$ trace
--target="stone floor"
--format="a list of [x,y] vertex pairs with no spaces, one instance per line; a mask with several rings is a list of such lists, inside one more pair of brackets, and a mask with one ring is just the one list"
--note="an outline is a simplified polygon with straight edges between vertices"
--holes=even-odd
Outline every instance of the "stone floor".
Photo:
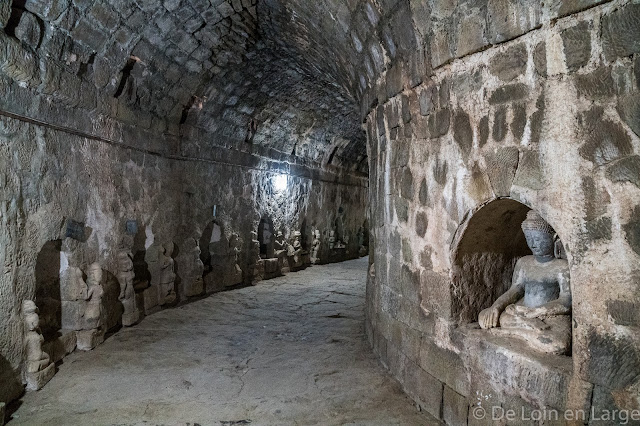
[[216,425],[404,425],[439,424],[424,413],[420,413],[376,360],[364,337],[363,312],[367,259],[361,259],[340,264],[317,266],[251,287],[218,294],[182,307],[166,310],[145,319],[138,326],[120,331],[92,352],[72,354],[65,358],[56,375],[43,390],[25,395],[10,424],[93,425],[113,424]]

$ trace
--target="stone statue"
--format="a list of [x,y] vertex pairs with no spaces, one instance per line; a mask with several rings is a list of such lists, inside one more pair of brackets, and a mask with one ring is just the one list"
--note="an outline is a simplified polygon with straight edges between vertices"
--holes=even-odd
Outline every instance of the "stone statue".
[[181,277],[182,290],[184,297],[191,297],[201,295],[204,291],[204,285],[203,276],[205,267],[201,259],[201,250],[198,241],[193,238],[187,238],[182,245],[183,249],[180,253],[177,259],[179,273]]
[[330,231],[329,242],[329,247],[330,249],[334,249],[336,244],[336,240],[335,231],[333,230]]
[[82,317],[77,319],[77,348],[86,351],[94,349],[97,345],[103,342],[105,331],[103,325],[103,315],[102,300],[104,293],[102,285],[103,272],[100,264],[96,262],[92,264],[87,268],[86,293]]
[[319,256],[319,252],[321,247],[321,237],[320,230],[315,230],[314,233],[314,239],[312,243],[311,256],[311,262],[314,264],[318,263],[320,260]]
[[229,250],[231,255],[231,259],[233,263],[230,269],[230,273],[231,281],[228,285],[233,285],[238,284],[242,282],[242,272],[243,272],[238,263],[238,256],[241,250],[240,248],[241,244],[238,234],[232,233],[229,239]]
[[130,326],[135,324],[140,318],[140,314],[137,308],[136,301],[136,296],[134,288],[134,277],[135,277],[133,261],[130,252],[126,251],[122,251],[118,253],[118,273],[117,277],[120,285],[120,290],[119,299],[123,305],[124,309],[124,312],[122,316],[122,326]]
[[260,281],[264,278],[264,273],[265,269],[263,260],[260,254],[260,243],[258,240],[258,234],[252,230],[251,235],[251,243],[249,257],[249,266],[252,273],[252,283]]
[[151,278],[151,287],[145,290],[145,309],[151,309],[156,306],[174,303],[176,300],[176,295],[174,285],[175,280],[174,263],[172,256],[174,244],[170,243],[166,247],[154,242],[147,250],[145,256],[145,261],[147,262]]
[[86,298],[87,302],[84,315],[86,324],[86,329],[99,329],[102,325],[102,298],[104,294],[101,282],[103,274],[102,269],[99,263],[93,263],[88,267],[87,274],[87,289]]
[[277,235],[274,242],[274,254],[278,260],[279,264],[279,268],[281,273],[289,273],[290,269],[288,262],[288,245],[286,241],[282,232],[278,231]]
[[287,250],[287,245],[282,232],[280,231],[279,231],[274,242],[275,254],[278,257],[282,256]]
[[173,257],[174,243],[172,242],[163,247],[164,251],[161,254],[160,258],[162,266],[159,287],[159,301],[160,305],[173,304],[177,299],[174,285],[176,277]]
[[360,226],[358,229],[357,233],[358,243],[359,252],[359,256],[362,257],[367,255],[368,251],[367,247],[365,245],[365,231],[364,227]]
[[24,344],[26,359],[24,366],[24,377],[28,390],[37,390],[42,388],[51,378],[55,373],[55,366],[51,363],[49,355],[42,351],[42,344],[44,340],[39,328],[39,317],[37,313],[37,308],[34,302],[30,300],[24,300],[22,306],[22,314],[25,327]]
[[564,259],[559,259],[554,256],[554,232],[550,225],[535,211],[530,211],[522,225],[527,242],[533,254],[519,259],[515,267],[511,288],[496,300],[492,306],[482,311],[479,316],[479,324],[484,330],[498,327],[499,332],[525,339],[526,343],[534,349],[545,353],[564,354],[568,352],[571,344],[571,298],[568,261]]

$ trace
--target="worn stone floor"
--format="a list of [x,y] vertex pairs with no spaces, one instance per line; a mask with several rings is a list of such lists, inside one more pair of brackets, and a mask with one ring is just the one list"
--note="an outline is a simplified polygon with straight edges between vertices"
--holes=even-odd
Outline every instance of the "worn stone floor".
[[72,354],[63,360],[55,377],[43,390],[25,395],[9,424],[94,425],[195,425],[406,425],[439,424],[425,413],[420,413],[375,358],[364,336],[364,301],[367,260],[362,259],[339,264],[317,266],[251,287],[217,294],[181,307],[166,310],[145,319],[135,327],[121,330],[92,352]]

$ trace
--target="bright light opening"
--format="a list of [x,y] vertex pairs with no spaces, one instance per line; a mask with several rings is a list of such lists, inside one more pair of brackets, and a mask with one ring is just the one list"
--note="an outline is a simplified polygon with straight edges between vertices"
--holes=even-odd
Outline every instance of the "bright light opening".
[[287,189],[288,185],[288,179],[286,175],[278,175],[273,178],[273,182],[274,188],[276,192],[283,192]]

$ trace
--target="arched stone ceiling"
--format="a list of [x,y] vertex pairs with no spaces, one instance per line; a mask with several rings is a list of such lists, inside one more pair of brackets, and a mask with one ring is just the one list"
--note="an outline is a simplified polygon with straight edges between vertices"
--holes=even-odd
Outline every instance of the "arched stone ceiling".
[[[361,127],[360,105],[364,91],[376,85],[377,78],[402,50],[416,50],[413,26],[402,22],[410,8],[408,1],[386,0],[13,0],[11,11],[0,12],[0,20],[7,34],[15,37],[63,70],[57,73],[48,71],[42,78],[41,91],[72,105],[91,109],[133,122],[158,118],[187,136],[189,127],[196,128],[204,135],[207,143],[197,142],[202,150],[220,146],[244,150],[250,144],[297,156],[311,165],[330,165],[367,172],[365,135]],[[76,94],[78,88],[93,90],[94,85],[98,92],[95,105]]]

